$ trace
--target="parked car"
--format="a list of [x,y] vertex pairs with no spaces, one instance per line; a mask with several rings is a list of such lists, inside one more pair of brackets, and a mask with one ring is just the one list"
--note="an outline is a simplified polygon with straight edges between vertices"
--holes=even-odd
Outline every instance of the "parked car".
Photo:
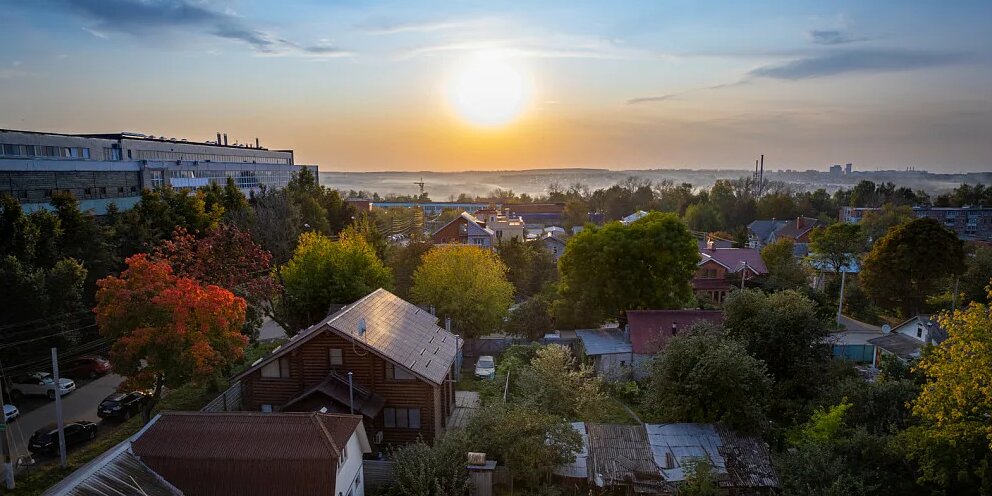
[[478,378],[491,378],[495,377],[495,362],[493,357],[487,355],[485,356],[480,356],[476,363],[474,375]]
[[60,370],[60,374],[66,377],[75,378],[95,378],[111,372],[112,368],[109,361],[99,356],[84,356],[66,361]]
[[[56,389],[52,375],[46,372],[37,372],[17,377],[12,380],[10,387],[10,393],[13,399],[21,396],[46,396],[50,399],[54,399]],[[76,390],[76,383],[70,379],[64,378],[59,378],[59,389],[61,396]]]
[[10,423],[21,415],[17,407],[11,404],[4,404],[3,409],[6,423]]
[[[31,437],[28,444],[28,450],[34,454],[48,454],[55,453],[58,449],[58,433],[56,424],[49,424],[35,432]],[[95,423],[87,421],[75,421],[64,424],[64,435],[67,449],[95,438],[97,434],[98,427]]]
[[147,402],[149,397],[145,393],[138,391],[124,393],[115,393],[108,396],[98,405],[97,414],[100,418],[111,418],[125,420],[139,413]]

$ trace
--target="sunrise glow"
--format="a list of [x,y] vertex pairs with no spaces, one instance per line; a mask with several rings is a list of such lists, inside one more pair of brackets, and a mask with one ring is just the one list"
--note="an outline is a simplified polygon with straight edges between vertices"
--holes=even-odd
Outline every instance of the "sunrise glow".
[[514,121],[525,111],[531,97],[532,89],[528,78],[516,67],[504,58],[495,54],[481,53],[476,55],[455,70],[447,83],[446,94],[448,102],[458,116],[469,124],[480,127],[502,127]]

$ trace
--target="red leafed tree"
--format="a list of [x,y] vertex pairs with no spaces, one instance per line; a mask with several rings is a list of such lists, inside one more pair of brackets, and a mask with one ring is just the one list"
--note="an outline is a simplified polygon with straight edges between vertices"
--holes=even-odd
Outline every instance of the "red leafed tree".
[[268,301],[280,291],[280,285],[271,275],[271,254],[255,242],[248,233],[232,226],[222,224],[198,240],[181,227],[177,227],[171,239],[163,241],[152,253],[152,259],[166,261],[177,275],[192,278],[206,284],[213,284],[227,289],[246,300],[248,304],[246,334],[253,336],[261,324],[263,313]]
[[123,387],[145,389],[154,387],[154,398],[158,400],[163,386],[177,387],[190,382],[199,383],[227,370],[231,363],[242,357],[248,340],[241,332],[245,319],[246,303],[243,299],[216,285],[205,285],[195,279],[175,275],[169,264],[163,261],[153,261],[144,253],[126,259],[127,268],[119,276],[109,276],[98,281],[97,304],[94,310],[101,334],[113,342],[109,357],[115,371],[127,377]]

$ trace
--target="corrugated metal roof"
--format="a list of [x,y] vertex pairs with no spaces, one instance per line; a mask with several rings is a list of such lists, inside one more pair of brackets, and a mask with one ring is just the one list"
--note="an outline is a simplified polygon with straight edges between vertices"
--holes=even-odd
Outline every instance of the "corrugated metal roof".
[[338,414],[305,413],[217,412],[165,412],[157,422],[132,444],[133,451],[141,457],[163,457],[193,461],[203,459],[218,459],[234,462],[238,460],[327,460],[336,461],[342,448],[361,423],[361,416]]
[[868,342],[888,352],[901,357],[907,358],[919,353],[924,344],[922,341],[895,332],[891,332],[880,337],[869,339]]
[[666,480],[671,481],[681,481],[685,479],[684,464],[691,459],[702,458],[708,459],[715,474],[726,474],[726,462],[718,450],[722,443],[719,435],[712,424],[681,423],[679,424],[645,424],[645,428],[653,457],[656,464],[661,470]]
[[588,466],[588,435],[584,422],[571,422],[572,428],[579,433],[582,439],[581,451],[575,454],[575,461],[569,464],[558,467],[552,473],[564,477],[585,479],[589,477]]
[[95,496],[144,494],[148,496],[181,496],[183,493],[139,460],[130,449],[132,440],[143,433],[145,429],[154,424],[159,417],[155,417],[142,431],[113,447],[84,465],[44,492],[44,496]]
[[625,338],[621,329],[599,329],[577,330],[576,334],[582,341],[586,355],[595,356],[609,354],[628,353],[632,353],[632,346]]

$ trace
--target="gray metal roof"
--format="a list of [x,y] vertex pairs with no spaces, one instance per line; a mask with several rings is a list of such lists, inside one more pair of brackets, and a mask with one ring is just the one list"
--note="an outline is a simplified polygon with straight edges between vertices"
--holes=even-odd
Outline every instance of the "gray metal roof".
[[90,461],[44,492],[44,496],[107,496],[143,494],[149,496],[181,496],[183,493],[139,460],[131,450],[131,441],[137,438],[160,419],[157,415],[139,432]]
[[654,461],[668,481],[681,481],[685,479],[684,468],[683,464],[692,459],[708,459],[715,474],[726,474],[726,463],[719,451],[722,442],[718,433],[712,424],[682,423],[684,424],[645,424],[648,440]]
[[896,332],[891,332],[880,337],[869,339],[868,342],[888,352],[900,357],[907,358],[911,357],[919,353],[924,344],[922,341],[912,338]]
[[588,330],[577,330],[576,334],[582,341],[586,355],[593,356],[611,354],[632,353],[632,345],[624,336],[620,329],[590,329]]

